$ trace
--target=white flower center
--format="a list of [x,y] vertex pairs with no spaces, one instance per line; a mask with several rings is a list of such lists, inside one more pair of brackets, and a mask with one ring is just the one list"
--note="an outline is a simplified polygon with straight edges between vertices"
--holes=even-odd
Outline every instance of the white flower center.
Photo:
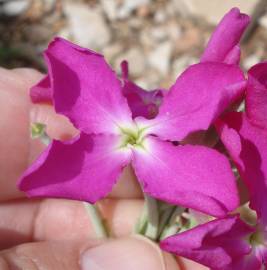
[[146,136],[145,129],[138,128],[136,124],[134,127],[125,129],[121,128],[121,133],[122,139],[121,146],[119,146],[123,148],[125,147],[129,148],[136,147],[144,147],[143,144],[144,140]]

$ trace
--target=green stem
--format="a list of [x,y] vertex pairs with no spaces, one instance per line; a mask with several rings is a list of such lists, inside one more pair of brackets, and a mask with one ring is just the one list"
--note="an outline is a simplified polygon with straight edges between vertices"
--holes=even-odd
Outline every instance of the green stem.
[[148,219],[148,211],[147,206],[148,205],[144,204],[143,210],[140,218],[139,219],[137,224],[136,225],[135,229],[135,233],[139,234],[144,235],[147,227]]
[[176,206],[168,205],[168,209],[166,206],[162,211],[160,208],[160,218],[158,234],[160,236],[162,233],[166,225],[169,224],[170,219],[176,208]]
[[104,238],[108,237],[108,234],[106,229],[102,218],[100,213],[95,205],[84,202],[84,205],[86,209],[92,225],[95,231],[98,238]]
[[147,215],[148,221],[145,233],[146,234],[144,235],[153,240],[156,240],[158,235],[159,217],[158,204],[157,200],[145,194],[145,202],[147,209]]
[[162,232],[159,237],[159,240],[161,240],[171,235],[176,234],[179,230],[180,232],[181,227],[180,218],[181,215],[185,209],[177,206],[173,212],[170,218],[168,223],[164,228]]

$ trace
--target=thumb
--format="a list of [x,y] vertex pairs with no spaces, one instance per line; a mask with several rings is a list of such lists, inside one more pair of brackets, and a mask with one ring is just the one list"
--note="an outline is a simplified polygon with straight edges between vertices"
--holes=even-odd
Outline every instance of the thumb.
[[146,238],[137,235],[131,237],[109,242],[104,245],[96,247],[87,251],[83,253],[81,260],[81,269],[84,270],[120,270],[131,269],[146,270],[150,269],[157,270],[176,270],[180,269],[177,264],[174,258],[170,254],[164,253],[160,250],[159,246],[154,243]]
[[150,241],[138,236],[134,236],[117,240],[100,243],[93,242],[86,246],[84,243],[74,243],[70,244],[66,242],[48,242],[30,243],[18,246],[0,253],[0,269],[6,270],[11,269],[32,269],[36,270],[40,269],[59,270],[74,270],[78,269],[85,270],[121,270],[130,269],[147,270],[151,269],[156,270],[179,270],[176,262],[170,255],[161,253],[159,247]]

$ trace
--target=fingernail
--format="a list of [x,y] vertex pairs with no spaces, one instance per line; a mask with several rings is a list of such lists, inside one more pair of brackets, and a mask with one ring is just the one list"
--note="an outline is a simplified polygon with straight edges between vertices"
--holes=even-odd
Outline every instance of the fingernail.
[[165,269],[164,262],[162,255],[157,246],[153,243],[146,240],[141,239],[132,237],[114,241],[109,242],[103,245],[88,250],[83,253],[80,262],[82,270],[119,270],[132,269],[145,270],[150,269],[157,270],[161,270]]

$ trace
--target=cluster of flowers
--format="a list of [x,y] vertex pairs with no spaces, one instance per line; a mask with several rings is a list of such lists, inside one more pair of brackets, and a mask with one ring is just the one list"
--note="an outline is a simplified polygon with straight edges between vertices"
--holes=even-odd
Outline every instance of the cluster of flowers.
[[[248,79],[239,67],[240,55],[240,39],[249,22],[249,17],[235,8],[227,13],[214,32],[199,63],[188,67],[169,90],[159,89],[147,92],[129,80],[127,62],[122,62],[122,76],[118,79],[101,54],[80,47],[60,38],[56,38],[44,53],[49,73],[44,79],[31,89],[32,102],[52,101],[57,113],[65,115],[81,133],[77,137],[67,142],[53,141],[30,168],[23,174],[18,187],[32,197],[60,197],[86,201],[93,203],[106,196],[112,189],[124,167],[131,164],[144,192],[150,196],[167,202],[196,210],[214,217],[212,221],[170,237],[161,242],[162,249],[194,260],[215,270],[258,270],[265,264],[267,257],[267,99],[267,63],[260,63],[248,70]],[[242,221],[239,215],[232,212],[239,206],[239,196],[235,178],[228,158],[223,154],[207,146],[184,144],[183,139],[194,131],[210,129],[211,125],[215,126],[219,136],[246,185],[249,193],[250,207],[257,212],[257,222],[253,226]],[[237,112],[233,109],[243,100],[245,95],[246,112]]]

